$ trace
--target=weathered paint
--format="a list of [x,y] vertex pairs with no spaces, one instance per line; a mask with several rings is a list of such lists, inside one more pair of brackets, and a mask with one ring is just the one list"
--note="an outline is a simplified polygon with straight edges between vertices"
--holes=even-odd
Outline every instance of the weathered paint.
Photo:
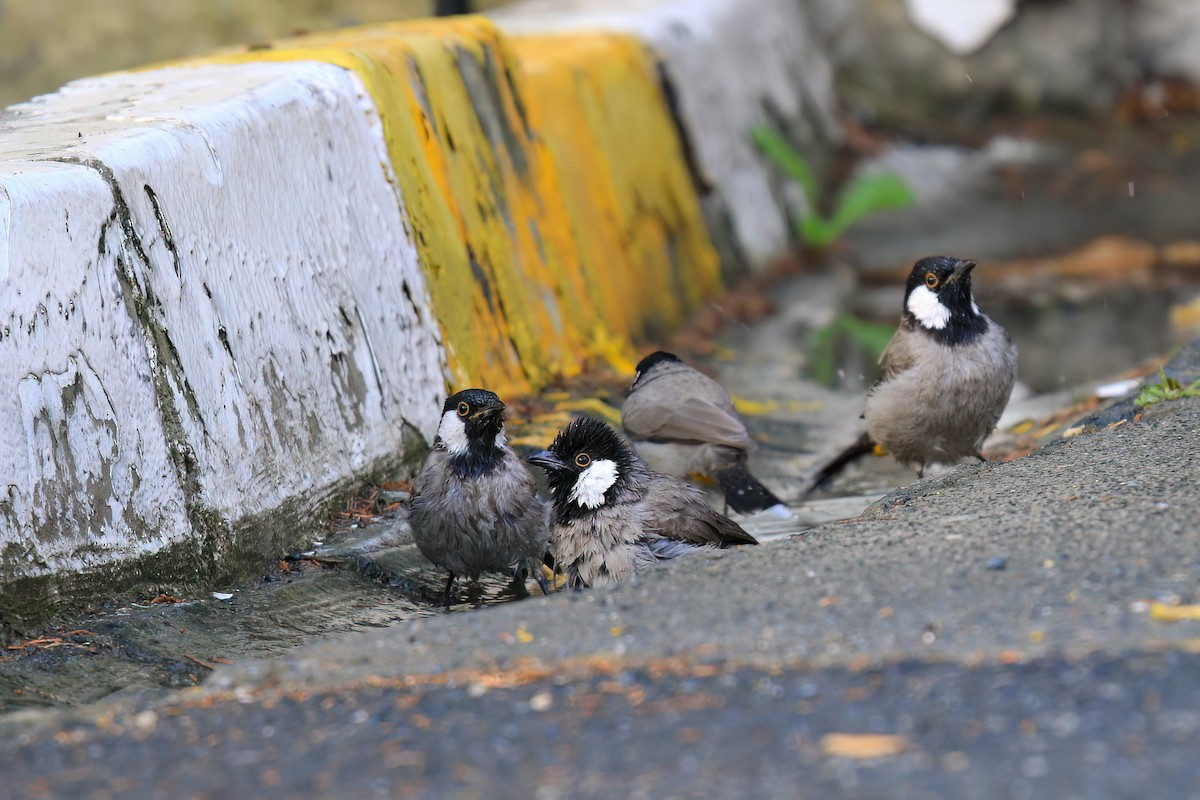
[[[720,270],[693,179],[718,183],[722,202],[738,208],[737,178],[706,173],[716,157],[702,147],[698,165],[679,131],[697,147],[697,120],[736,104],[737,80],[698,90],[699,70],[672,75],[685,109],[675,109],[659,82],[658,58],[638,39],[619,32],[505,34],[486,18],[472,17],[344,31],[170,68],[85,80],[0,117],[0,312],[11,316],[0,343],[11,350],[0,366],[9,406],[0,429],[8,496],[0,497],[0,580],[93,567],[206,537],[218,547],[238,523],[340,483],[412,443],[411,429],[431,435],[445,383],[486,385],[505,395],[520,395],[601,359],[628,369],[638,343],[668,331],[720,289]],[[669,69],[718,48],[719,31],[706,29],[697,55],[667,57]],[[746,112],[738,111],[736,125],[725,130],[744,156]],[[726,13],[689,20],[733,25]],[[728,12],[728,3],[706,0],[702,7]]]
[[718,239],[724,256],[739,268],[762,269],[789,249],[789,211],[773,168],[756,150],[749,134],[756,125],[768,124],[778,127],[811,154],[840,138],[831,61],[810,20],[817,13],[799,0],[522,0],[489,13],[501,28],[515,35],[546,36],[555,31],[591,30],[621,32],[634,36],[661,59],[676,102],[678,116],[692,150],[693,162],[704,190],[703,202],[712,236]]
[[[710,241],[679,138],[654,74],[654,66],[643,46],[629,36],[603,33],[562,34],[513,38],[530,124],[549,150],[559,181],[559,199],[568,216],[583,270],[577,281],[564,281],[565,311],[596,345],[610,344],[610,359],[628,354],[628,343],[658,338],[679,326],[687,314],[720,290],[720,264]],[[633,364],[623,364],[624,370],[631,373]]]
[[[4,198],[6,224],[0,303],[0,468],[5,488],[0,504],[0,582],[54,571],[82,569],[112,556],[129,557],[158,547],[188,529],[184,497],[157,408],[152,375],[155,366],[143,343],[142,329],[123,299],[122,274],[115,252],[97,253],[114,209],[113,195],[103,176],[87,168],[61,163],[34,161],[0,167],[0,198]],[[15,144],[7,129],[0,138],[6,151]]]
[[211,535],[219,546],[237,523],[356,475],[435,427],[444,380],[438,334],[372,104],[355,75],[335,66],[313,64],[220,66],[108,76],[74,83],[63,91],[10,110],[0,121],[0,192],[8,221],[0,297],[6,355],[0,362],[0,470],[9,489],[0,506],[0,579],[78,570],[159,551],[174,541]]
[[358,71],[376,101],[440,321],[456,385],[487,385],[502,394],[522,394],[555,377],[571,377],[591,358],[627,366],[634,342],[677,326],[686,312],[720,291],[718,269],[672,119],[654,76],[653,63],[635,39],[611,34],[508,38],[482,17],[470,17],[356,29],[286,42],[271,50],[219,57],[231,60],[319,59]]

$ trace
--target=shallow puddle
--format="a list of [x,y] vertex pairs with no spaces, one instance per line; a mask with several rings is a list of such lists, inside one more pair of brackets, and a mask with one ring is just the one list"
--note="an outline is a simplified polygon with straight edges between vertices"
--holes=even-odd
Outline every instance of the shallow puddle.
[[279,562],[261,580],[196,597],[159,597],[100,612],[44,634],[32,643],[18,643],[0,654],[0,713],[26,708],[79,705],[119,693],[155,692],[196,685],[218,664],[279,654],[318,636],[384,626],[419,617],[454,612],[528,596],[526,589],[501,579],[487,579],[475,585],[459,584],[456,604],[448,611],[438,605],[445,576],[422,558],[411,541],[403,542],[403,520],[385,519],[376,524],[348,531],[313,551]]

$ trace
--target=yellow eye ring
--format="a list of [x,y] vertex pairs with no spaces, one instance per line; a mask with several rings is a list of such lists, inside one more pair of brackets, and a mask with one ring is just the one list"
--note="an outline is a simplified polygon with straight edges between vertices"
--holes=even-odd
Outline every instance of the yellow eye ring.
[[457,407],[457,413],[459,417],[466,417],[470,412],[470,408],[469,404],[464,401],[459,403]]
[[937,288],[940,282],[939,277],[934,273],[930,272],[925,275],[925,285],[931,289]]
[[592,460],[589,454],[582,452],[575,456],[574,463],[580,468],[585,468],[590,465]]

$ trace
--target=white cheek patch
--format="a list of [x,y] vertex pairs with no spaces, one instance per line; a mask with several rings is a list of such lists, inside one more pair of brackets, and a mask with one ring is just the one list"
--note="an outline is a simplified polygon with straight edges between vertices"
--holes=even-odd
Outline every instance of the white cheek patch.
[[494,439],[494,447],[497,449],[503,449],[507,444],[507,439],[503,429],[498,431]]
[[438,436],[446,450],[452,454],[458,455],[468,452],[468,441],[463,420],[457,414],[455,410],[451,410],[444,413],[438,429]]
[[918,321],[924,327],[930,329],[944,329],[951,318],[951,310],[941,303],[936,294],[924,286],[918,286],[910,293],[906,305],[907,309]]
[[982,312],[972,297],[971,302],[971,307],[973,311],[976,316],[981,316]]
[[570,499],[582,507],[593,509],[600,507],[605,501],[605,493],[615,482],[617,478],[617,464],[610,460],[597,460],[579,474],[570,493]]

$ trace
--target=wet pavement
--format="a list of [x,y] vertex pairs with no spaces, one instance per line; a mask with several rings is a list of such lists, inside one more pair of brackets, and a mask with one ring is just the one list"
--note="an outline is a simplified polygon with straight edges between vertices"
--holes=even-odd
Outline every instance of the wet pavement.
[[[1017,461],[949,469],[890,494],[859,520],[829,524],[772,544],[681,559],[616,589],[554,595],[320,640],[275,658],[220,665],[205,685],[163,698],[136,697],[53,715],[17,714],[0,724],[0,758],[14,796],[428,796],[579,796],[1131,797],[1153,787],[1155,796],[1193,797],[1200,786],[1194,754],[1200,732],[1200,621],[1164,622],[1147,613],[1151,603],[1200,602],[1199,462],[1195,457],[1200,399],[1164,402],[1113,428],[1105,419]],[[1170,368],[1196,375],[1200,358],[1193,349]]]
[[[509,687],[500,675],[424,688],[380,684],[339,691],[271,692],[252,702],[178,702],[148,711],[116,710],[96,725],[67,724],[55,739],[31,737],[0,744],[7,790],[23,798],[74,796],[172,798],[408,797],[633,798],[671,797],[888,798],[1141,798],[1152,785],[1156,797],[1195,797],[1200,777],[1195,755],[1200,742],[1200,655],[1169,653],[1128,657],[1050,658],[1023,665],[984,664],[966,670],[956,664],[905,661],[861,669],[758,669],[703,662],[611,669],[572,680],[532,681]],[[883,742],[852,734],[883,734]]]
[[[448,612],[434,606],[443,578],[414,550],[402,507],[388,503],[289,561],[264,566],[263,580],[199,596],[129,599],[45,633],[42,644],[0,654],[0,712],[0,758],[4,793],[19,797],[439,796],[606,797],[1200,797],[1200,621],[1163,622],[1149,611],[1200,602],[1200,399],[1173,400],[1140,410],[1126,398],[1098,399],[1097,385],[1149,371],[1150,361],[1183,339],[1168,311],[1197,294],[1197,281],[1084,275],[1068,285],[1007,281],[984,262],[977,273],[980,305],[1012,330],[1022,347],[1021,388],[986,450],[996,461],[935,470],[923,480],[888,458],[866,458],[816,496],[801,495],[817,465],[857,435],[862,391],[873,378],[871,359],[840,343],[832,387],[813,381],[813,336],[841,310],[893,325],[901,293],[895,283],[849,267],[791,277],[767,290],[776,314],[728,326],[716,341],[688,352],[733,390],[756,441],[753,469],[790,504],[795,517],[745,519],[764,545],[683,558],[615,589],[540,597],[500,580],[484,582]],[[616,415],[621,380],[601,378],[585,394],[512,407],[511,433],[521,447],[541,446],[574,408]],[[946,231],[916,217],[877,221],[849,243],[840,263],[887,263],[889,255],[871,250],[902,229],[908,246],[931,252]],[[1200,347],[1193,343],[1167,366],[1184,383],[1200,377]],[[999,172],[975,171],[969,188],[1000,202],[996,180],[1013,181],[1012,164]],[[1006,231],[979,223],[978,250],[1011,257]],[[1179,198],[1149,179],[1139,197],[1173,205]],[[1082,238],[1079,214],[1062,236]]]

